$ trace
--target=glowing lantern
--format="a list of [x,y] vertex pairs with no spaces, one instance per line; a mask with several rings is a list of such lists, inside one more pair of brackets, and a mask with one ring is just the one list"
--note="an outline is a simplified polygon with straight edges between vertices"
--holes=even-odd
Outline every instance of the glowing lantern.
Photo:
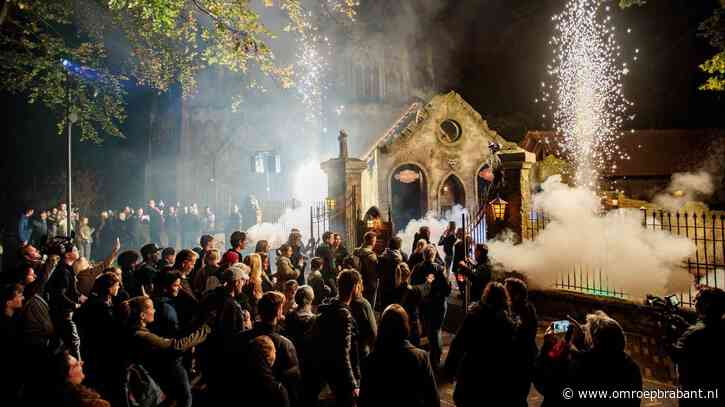
[[374,228],[375,224],[374,220],[372,219],[368,219],[366,223],[367,224],[367,228],[370,229]]
[[336,207],[336,199],[334,198],[329,198],[329,197],[325,199],[325,201],[326,207],[330,210],[334,210]]
[[495,221],[500,221],[504,220],[506,209],[508,203],[499,197],[490,202],[489,205]]

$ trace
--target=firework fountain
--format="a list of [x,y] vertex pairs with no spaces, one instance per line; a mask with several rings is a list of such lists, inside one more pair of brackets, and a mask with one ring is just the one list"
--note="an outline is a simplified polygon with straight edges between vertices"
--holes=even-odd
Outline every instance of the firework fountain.
[[629,159],[619,148],[618,140],[622,135],[624,121],[629,117],[633,104],[625,98],[622,83],[630,68],[623,59],[621,46],[617,42],[618,31],[612,20],[609,9],[598,0],[569,0],[562,13],[553,17],[556,33],[550,42],[555,56],[547,71],[553,80],[542,84],[542,102],[546,105],[555,129],[563,140],[560,148],[575,165],[575,187],[563,184],[560,177],[552,177],[542,184],[543,191],[534,197],[534,206],[545,211],[551,221],[535,240],[516,245],[508,241],[492,241],[489,246],[493,260],[507,269],[525,272],[534,285],[550,287],[558,277],[575,269],[584,269],[604,274],[611,285],[637,298],[648,292],[663,292],[680,262],[695,251],[692,241],[662,232],[642,228],[639,211],[615,210],[601,217],[601,204],[596,192],[599,175],[611,170],[618,160]]

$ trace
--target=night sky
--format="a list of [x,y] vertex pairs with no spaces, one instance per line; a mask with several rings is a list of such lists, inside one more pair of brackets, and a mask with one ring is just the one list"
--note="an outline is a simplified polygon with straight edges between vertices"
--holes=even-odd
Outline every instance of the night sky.
[[[547,79],[545,68],[552,56],[547,44],[552,32],[551,16],[561,8],[563,0],[504,0],[474,1],[444,1],[419,29],[435,46],[436,87],[441,91],[456,90],[504,136],[514,140],[521,139],[527,130],[547,127],[540,117],[542,107],[532,101],[539,96],[540,82]],[[625,84],[625,93],[635,104],[636,119],[628,125],[633,128],[725,128],[725,94],[699,92],[696,87],[706,78],[696,66],[716,52],[697,33],[698,24],[710,14],[717,1],[660,0],[651,2],[646,7],[614,12],[614,19],[621,28],[631,27],[634,33],[621,39],[625,55],[631,55],[635,47],[640,49],[640,60],[633,68]],[[1,94],[7,106],[6,115],[8,121],[2,147],[3,183],[2,212],[14,220],[21,205],[49,205],[53,192],[63,186],[45,184],[52,178],[65,173],[65,136],[57,135],[55,122],[59,113],[49,112],[39,106],[28,106],[22,96]],[[74,166],[96,173],[101,183],[101,202],[104,207],[114,207],[129,201],[140,202],[142,192],[148,110],[154,91],[129,86],[128,121],[122,126],[127,139],[106,138],[102,145],[75,142]]]

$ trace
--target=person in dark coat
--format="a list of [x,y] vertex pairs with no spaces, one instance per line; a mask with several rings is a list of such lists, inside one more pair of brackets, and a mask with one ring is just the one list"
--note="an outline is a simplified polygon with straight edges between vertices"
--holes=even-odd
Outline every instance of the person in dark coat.
[[407,262],[410,269],[412,270],[416,266],[424,261],[424,251],[427,246],[427,244],[424,239],[419,239],[414,246],[414,249],[409,257]]
[[266,336],[270,338],[276,350],[276,358],[272,366],[272,372],[276,381],[282,383],[288,394],[291,406],[296,405],[299,397],[301,376],[299,363],[295,347],[291,340],[277,332],[279,322],[284,319],[283,307],[285,302],[285,296],[275,290],[264,294],[258,303],[258,311],[259,319],[251,330],[242,333],[233,341],[240,347],[261,336]]
[[343,263],[344,259],[350,255],[348,250],[343,243],[341,235],[337,233],[333,233],[332,243],[335,265],[339,268]]
[[407,255],[401,251],[402,239],[396,236],[390,239],[388,247],[379,258],[378,267],[380,279],[380,286],[379,291],[381,299],[380,300],[381,309],[385,309],[389,305],[395,303],[393,293],[396,287],[396,272],[398,265],[408,260]]
[[408,315],[410,324],[410,337],[408,338],[413,345],[418,346],[420,345],[421,330],[420,326],[419,309],[421,302],[429,293],[435,277],[430,273],[426,278],[425,283],[414,286],[410,284],[411,271],[406,263],[400,263],[396,270],[395,287],[391,294],[391,303],[401,305],[406,311]]
[[507,278],[504,283],[511,301],[511,316],[515,325],[514,334],[514,345],[516,349],[513,362],[519,367],[514,369],[514,381],[521,383],[517,388],[520,406],[526,406],[533,376],[534,363],[538,353],[538,348],[535,342],[538,325],[538,319],[535,307],[528,299],[528,288],[525,282],[517,278]]
[[306,274],[308,262],[306,254],[306,248],[304,242],[303,242],[301,233],[297,229],[293,229],[289,236],[287,244],[292,248],[292,254],[290,257],[291,262],[294,267],[299,270],[299,274],[297,278],[297,281],[300,286],[306,284]]
[[249,344],[249,350],[246,363],[246,369],[249,373],[248,377],[245,383],[251,390],[245,398],[245,403],[255,406],[282,407],[289,407],[293,405],[290,401],[289,393],[285,387],[275,376],[272,368],[277,361],[277,351],[273,339],[265,335],[260,335],[251,340]]
[[363,295],[363,291],[361,287],[355,290],[353,301],[352,299],[350,306],[359,334],[359,346],[361,359],[366,357],[371,351],[375,342],[377,334],[377,325],[374,312],[372,306]]
[[[20,315],[23,305],[23,287],[18,284],[8,284],[0,287],[0,305],[2,305],[2,314],[0,317],[0,357],[6,365],[15,368],[21,366],[25,362],[20,351],[23,347],[22,334],[22,320]],[[22,383],[22,375],[13,374],[7,376],[2,380],[0,380],[0,392],[3,396],[4,402],[11,406],[15,406],[19,400]]]
[[143,288],[145,293],[150,294],[154,292],[154,282],[158,275],[158,270],[156,267],[160,258],[160,248],[154,243],[150,243],[143,246],[140,251],[142,256],[143,262],[134,272],[134,278],[137,284],[140,284]]
[[31,244],[37,247],[44,247],[48,239],[48,231],[47,216],[48,216],[46,211],[41,211],[37,217],[32,219],[31,224],[32,222]]
[[80,339],[76,325],[73,319],[73,314],[87,298],[80,293],[78,288],[77,277],[72,265],[79,258],[78,249],[71,242],[66,242],[59,249],[63,251],[61,260],[51,275],[46,285],[46,291],[48,295],[51,314],[56,331],[63,340],[66,347],[73,356],[80,359]]
[[504,406],[517,405],[519,398],[515,384],[511,382],[510,378],[515,368],[511,363],[515,350],[513,340],[514,324],[509,315],[509,298],[505,287],[500,283],[491,282],[485,289],[481,303],[475,304],[465,318],[463,324],[453,340],[445,364],[444,371],[446,378],[455,377],[456,383],[453,398],[457,407],[479,406],[488,403]]
[[120,400],[119,389],[121,385],[122,363],[119,353],[108,349],[118,349],[121,345],[119,339],[122,334],[122,323],[117,314],[114,300],[119,291],[121,283],[120,279],[114,272],[106,272],[98,277],[95,281],[91,296],[78,310],[77,318],[81,340],[81,351],[84,356],[87,383],[97,390],[109,400]]
[[115,234],[121,241],[122,247],[140,247],[135,245],[134,237],[132,233],[131,226],[131,221],[127,218],[127,214],[124,212],[118,213],[118,218],[114,221],[112,225],[112,229]]
[[723,347],[725,340],[725,323],[722,318],[725,313],[725,291],[712,287],[705,287],[700,289],[696,295],[695,304],[698,320],[696,324],[688,328],[671,349],[672,360],[677,364],[680,376],[680,383],[683,390],[690,390],[717,391],[721,400],[712,399],[708,400],[688,399],[680,399],[680,406],[711,406],[720,405],[725,394],[725,377],[721,370],[725,363],[725,351]]
[[312,329],[316,316],[312,311],[312,305],[315,300],[315,295],[312,287],[305,285],[298,287],[294,297],[297,307],[287,313],[284,323],[283,335],[292,341],[296,350],[301,369],[304,365],[305,349],[307,345],[306,340]]
[[164,218],[161,209],[156,206],[156,202],[150,199],[147,210],[149,218],[149,237],[150,243],[154,243],[161,246],[161,237],[163,229]]
[[168,246],[178,250],[181,247],[180,234],[181,229],[179,216],[176,207],[170,206],[167,210],[164,220],[164,230],[166,234],[168,242]]
[[332,247],[332,241],[333,233],[328,231],[323,233],[322,238],[323,242],[315,249],[315,256],[320,258],[323,260],[322,275],[325,283],[331,286],[335,284],[337,273],[334,255],[334,251]]
[[456,225],[455,221],[450,221],[448,227],[441,236],[439,240],[438,245],[443,247],[445,256],[444,260],[445,262],[446,270],[449,271],[453,262],[453,249],[456,242]]
[[356,258],[356,262],[358,265],[358,269],[363,279],[363,296],[373,307],[376,304],[377,292],[379,282],[378,269],[378,258],[374,250],[377,239],[375,232],[369,231],[363,237],[363,245],[355,250],[353,254]]
[[338,274],[338,296],[323,303],[318,309],[319,314],[312,329],[310,336],[310,346],[307,350],[310,357],[305,359],[307,363],[304,367],[304,390],[302,407],[312,407],[316,405],[323,382],[327,382],[335,393],[336,407],[348,407],[353,405],[355,396],[359,395],[360,365],[357,328],[350,308],[350,304],[354,297],[354,293],[362,282],[360,274],[354,270],[344,270]]
[[[553,330],[553,325],[548,328],[544,337],[544,343],[536,363],[534,380],[537,390],[544,396],[543,407],[561,406],[614,406],[631,407],[640,406],[641,400],[636,396],[642,389],[642,378],[638,365],[625,351],[626,340],[622,329],[618,322],[609,317],[602,310],[586,316],[587,322],[584,326],[572,320],[572,341],[559,339]],[[617,391],[627,391],[635,396],[615,399],[578,399],[577,394],[582,391],[604,391],[610,393]],[[571,389],[571,397],[567,398],[564,389]]]
[[368,357],[363,370],[361,381],[359,407],[396,406],[421,407],[440,407],[440,398],[436,381],[428,356],[426,352],[413,346],[407,339],[410,335],[410,329],[408,316],[404,308],[396,303],[386,308],[381,318],[379,334],[374,350]]
[[429,276],[433,274],[433,280],[430,291],[422,300],[420,308],[421,312],[421,318],[424,322],[429,343],[430,349],[430,357],[433,368],[437,370],[440,364],[440,359],[442,351],[442,328],[447,309],[447,299],[451,292],[451,286],[445,274],[444,266],[436,262],[437,248],[432,245],[428,245],[425,250],[425,258],[424,262],[419,264],[413,269],[411,277],[411,285],[417,285],[424,284],[429,280]]

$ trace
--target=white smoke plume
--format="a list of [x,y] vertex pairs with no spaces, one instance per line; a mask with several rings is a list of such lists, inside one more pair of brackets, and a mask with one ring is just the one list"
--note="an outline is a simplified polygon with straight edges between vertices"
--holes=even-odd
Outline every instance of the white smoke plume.
[[[402,250],[409,254],[414,243],[414,239],[415,235],[422,226],[428,226],[431,232],[431,243],[437,244],[447,227],[450,221],[456,221],[457,228],[461,227],[462,214],[468,214],[465,208],[459,205],[455,205],[451,211],[447,212],[443,218],[436,217],[433,211],[429,211],[424,218],[410,221],[405,228],[396,234],[402,239]],[[438,249],[441,256],[444,255],[442,247],[438,246]]]
[[653,199],[654,203],[670,211],[676,211],[682,208],[688,202],[711,195],[714,191],[714,183],[710,174],[704,170],[698,172],[676,173],[672,175],[670,184],[665,191],[657,195]]
[[533,197],[535,208],[543,209],[551,221],[535,240],[516,245],[509,241],[500,241],[489,242],[489,252],[494,262],[499,263],[506,269],[525,273],[534,287],[552,288],[559,273],[565,274],[577,267],[592,271],[601,270],[608,281],[609,287],[621,290],[635,298],[642,298],[647,293],[663,294],[671,273],[687,273],[680,266],[682,261],[695,252],[695,245],[688,239],[661,231],[642,228],[640,211],[623,209],[599,215],[600,202],[598,197],[588,189],[579,187],[573,188],[561,183],[561,176],[552,176],[542,184],[542,192]]
[[294,209],[287,209],[276,223],[263,223],[255,225],[248,229],[246,233],[251,246],[256,244],[259,240],[267,240],[270,244],[270,248],[277,248],[287,241],[292,228],[296,228],[300,230],[305,241],[310,238],[310,223],[309,206],[304,206]]

